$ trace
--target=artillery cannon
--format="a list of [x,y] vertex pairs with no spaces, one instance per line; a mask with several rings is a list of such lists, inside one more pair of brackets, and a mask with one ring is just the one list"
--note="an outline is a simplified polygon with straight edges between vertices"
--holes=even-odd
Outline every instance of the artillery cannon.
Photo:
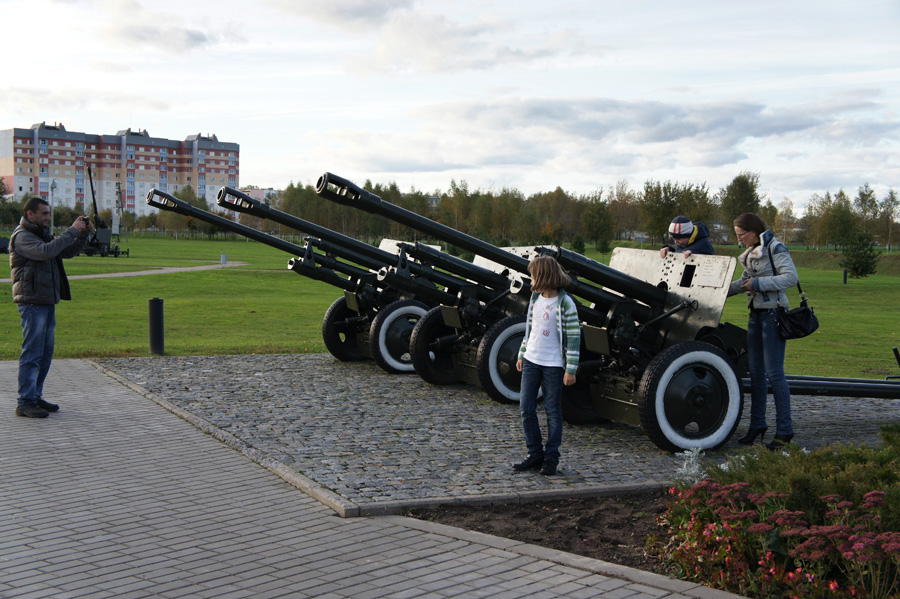
[[92,171],[89,166],[87,169],[92,200],[92,216],[94,227],[90,235],[87,243],[83,251],[85,255],[89,256],[98,255],[102,257],[112,256],[117,257],[123,254],[127,257],[129,254],[129,250],[121,250],[118,244],[113,244],[112,239],[112,231],[104,220],[101,219],[98,211],[92,178]]
[[[535,253],[552,253],[574,276],[566,291],[593,304],[579,307],[583,334],[582,358],[575,386],[564,388],[564,418],[570,422],[583,422],[602,418],[642,426],[656,446],[672,451],[694,448],[716,448],[727,442],[737,426],[744,405],[740,374],[745,370],[745,330],[719,321],[736,265],[734,257],[697,256],[660,259],[656,252],[617,249],[609,267],[560,248],[536,247]],[[317,181],[317,192],[326,199],[386,217],[494,261],[522,274],[526,273],[529,260],[394,205],[340,177],[327,172]],[[514,367],[524,330],[524,312],[495,322],[478,342],[475,370],[503,379],[492,386],[516,391],[516,396],[503,396],[509,401],[517,400],[519,374]],[[420,320],[412,334],[413,363],[421,360],[421,352],[450,352],[449,361],[455,363],[471,361],[471,342],[459,333],[467,316],[459,306],[443,306],[440,310],[444,329],[433,323],[431,312]],[[513,277],[509,293],[521,296],[528,286],[526,276]],[[605,289],[583,282],[580,278],[602,285]]]
[[[401,354],[404,371],[415,371],[427,381],[436,384],[452,383],[459,380],[451,364],[445,362],[445,354],[440,352],[412,352],[410,338],[415,326],[442,305],[460,306],[474,315],[466,321],[482,333],[487,327],[503,317],[523,313],[528,299],[510,293],[509,269],[497,264],[490,268],[469,263],[423,243],[388,242],[398,254],[389,253],[278,210],[235,189],[224,186],[217,195],[218,205],[235,211],[270,220],[314,236],[308,243],[330,255],[337,255],[377,271],[377,281],[407,293],[405,303],[388,305],[377,310],[371,324],[370,347],[372,357],[383,367],[389,366],[398,370]],[[348,306],[355,312],[361,312],[354,294],[345,291],[345,297],[335,301],[337,317],[331,318],[327,315],[322,329],[328,347],[329,331],[351,329],[340,317],[347,311],[341,305]],[[376,333],[383,321],[394,323],[385,340],[375,343]],[[401,308],[407,315],[404,320],[393,314]]]
[[[315,251],[316,246],[324,247],[328,242],[308,237],[306,246],[300,246],[195,207],[155,188],[148,193],[147,203],[152,206],[196,218],[292,254],[287,267],[298,274],[330,284],[344,291],[344,295],[330,306],[323,319],[323,337],[326,347],[333,356],[344,361],[372,358],[384,370],[391,373],[415,372],[409,361],[409,337],[416,320],[431,307],[418,299],[423,296],[433,302],[439,299],[449,301],[450,296],[431,282],[408,274],[423,271],[418,265],[410,264],[401,252],[393,253],[356,241],[324,228],[297,219],[305,228],[330,238],[334,244],[328,246],[340,258]],[[405,274],[391,274],[381,278],[378,273],[356,266],[361,265],[371,269],[381,268],[387,264],[398,264]],[[455,282],[446,278],[448,284]]]

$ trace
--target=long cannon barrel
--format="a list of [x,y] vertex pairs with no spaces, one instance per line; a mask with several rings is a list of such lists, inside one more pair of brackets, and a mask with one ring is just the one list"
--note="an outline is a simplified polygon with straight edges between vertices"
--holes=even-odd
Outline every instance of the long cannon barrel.
[[422,262],[428,262],[435,266],[458,274],[491,289],[501,290],[509,287],[509,279],[505,274],[497,273],[446,253],[424,244],[418,242],[402,244],[408,254]]
[[321,196],[342,205],[348,206],[386,217],[394,221],[421,231],[447,241],[459,247],[488,258],[497,263],[519,272],[527,272],[528,260],[473,237],[384,201],[378,196],[359,187],[355,184],[332,173],[326,172],[318,179],[316,187],[317,193]]
[[[224,187],[217,193],[217,204],[228,209],[273,221],[300,231],[330,244],[330,251],[343,258],[356,262],[376,271],[387,265],[396,263],[398,259],[397,255],[287,213],[272,208],[267,204],[233,188]],[[419,264],[409,264],[409,272],[415,276],[424,276],[453,293],[457,293],[460,287],[466,283],[459,278],[445,273],[423,269]]]
[[249,238],[263,243],[297,256],[305,252],[303,247],[280,239],[252,228],[200,209],[169,194],[154,188],[148,192],[146,201],[148,205],[161,209],[196,218],[232,231]]
[[217,204],[221,207],[234,211],[269,220],[293,228],[313,237],[334,243],[344,247],[352,249],[381,265],[396,259],[395,255],[375,247],[303,219],[272,208],[267,204],[233,188],[223,186],[217,194]]
[[[195,207],[167,193],[152,188],[147,194],[147,204],[157,208],[196,218],[247,237],[296,256],[301,256],[307,253],[307,249],[301,246],[286,241]],[[345,279],[328,270],[316,269],[307,263],[307,268],[293,270],[310,278],[327,283],[344,290],[351,291],[358,286],[356,282]],[[322,256],[317,255],[320,261]]]
[[[316,188],[319,195],[336,203],[386,217],[392,220],[453,244],[521,273],[527,273],[529,260],[493,245],[397,206],[383,200],[378,196],[339,176],[326,172],[318,179]],[[573,278],[565,290],[594,302],[602,310],[623,303],[623,297],[586,284]],[[632,301],[631,314],[637,321],[644,322],[658,316],[658,311]]]

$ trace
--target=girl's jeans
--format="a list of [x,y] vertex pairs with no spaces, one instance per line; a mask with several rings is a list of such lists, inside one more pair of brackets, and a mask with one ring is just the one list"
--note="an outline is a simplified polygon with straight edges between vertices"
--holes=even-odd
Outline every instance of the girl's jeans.
[[43,385],[50,367],[54,350],[55,332],[55,305],[19,305],[23,335],[23,343],[19,361],[18,380],[18,405],[34,404],[37,399],[42,399]]
[[779,334],[777,324],[777,308],[768,310],[751,310],[748,323],[748,345],[749,373],[751,381],[751,401],[750,428],[763,428],[767,426],[766,421],[767,387],[771,385],[776,414],[776,435],[793,435],[790,401],[790,393],[784,372],[784,364],[786,341]]
[[[563,383],[564,367],[545,367],[523,360],[520,397],[520,407],[527,450],[529,455],[543,456],[545,461],[558,465],[560,455],[559,450],[562,438],[562,418],[561,399]],[[543,384],[543,399],[548,425],[547,445],[542,445],[542,436],[537,415],[537,394]]]

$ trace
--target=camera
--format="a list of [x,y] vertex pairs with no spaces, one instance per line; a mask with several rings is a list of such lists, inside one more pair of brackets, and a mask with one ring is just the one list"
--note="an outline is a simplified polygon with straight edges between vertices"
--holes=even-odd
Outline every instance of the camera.
[[85,225],[88,225],[90,223],[89,218],[90,217],[84,216],[83,217],[83,221]]

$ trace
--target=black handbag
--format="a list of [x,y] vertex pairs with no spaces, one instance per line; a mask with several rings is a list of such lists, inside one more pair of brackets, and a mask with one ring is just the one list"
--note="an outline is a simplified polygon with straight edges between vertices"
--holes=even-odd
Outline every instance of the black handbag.
[[[816,331],[819,327],[819,321],[813,310],[808,304],[808,299],[798,282],[797,287],[801,300],[800,307],[789,310],[779,306],[777,316],[778,329],[781,337],[787,340],[806,337]],[[773,274],[777,274],[771,254],[768,255],[772,266]]]

